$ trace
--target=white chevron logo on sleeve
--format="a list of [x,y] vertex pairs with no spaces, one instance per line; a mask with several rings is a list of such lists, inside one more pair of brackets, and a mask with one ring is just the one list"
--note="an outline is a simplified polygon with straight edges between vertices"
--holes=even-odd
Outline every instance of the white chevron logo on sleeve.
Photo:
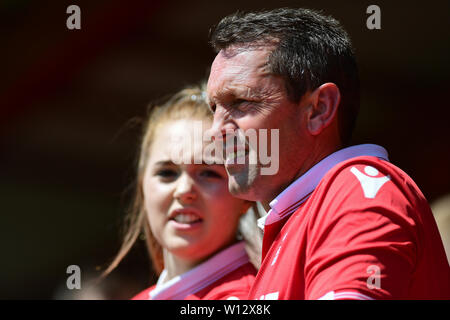
[[360,172],[357,168],[353,167],[350,170],[356,177],[359,181],[362,187],[365,197],[372,199],[376,197],[376,195],[380,189],[386,182],[390,180],[390,176],[389,175],[381,177],[375,177],[379,172],[377,169],[371,166],[366,166],[364,169],[365,173]]

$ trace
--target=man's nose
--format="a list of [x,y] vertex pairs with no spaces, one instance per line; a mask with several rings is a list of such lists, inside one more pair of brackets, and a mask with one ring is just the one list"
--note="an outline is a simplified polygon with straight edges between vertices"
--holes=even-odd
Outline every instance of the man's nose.
[[237,127],[230,117],[227,116],[222,107],[217,107],[216,111],[214,114],[212,127],[206,131],[206,134],[211,137],[212,137],[213,141],[225,141],[227,138],[227,136],[233,135],[237,129]]
[[174,192],[174,198],[178,200],[180,203],[185,204],[189,204],[193,202],[197,199],[197,192],[195,184],[195,182],[189,174],[185,173],[183,173],[180,177],[177,182],[176,188]]

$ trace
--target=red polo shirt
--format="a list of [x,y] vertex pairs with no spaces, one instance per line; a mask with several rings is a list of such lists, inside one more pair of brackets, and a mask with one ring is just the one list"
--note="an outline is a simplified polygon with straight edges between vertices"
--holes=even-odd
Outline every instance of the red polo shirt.
[[387,153],[382,147],[374,145],[361,145],[343,149],[329,156],[317,164],[290,186],[271,203],[272,209],[265,218],[262,265],[249,295],[251,299],[450,299],[450,270],[440,236],[430,208],[424,196],[409,176],[387,161]]

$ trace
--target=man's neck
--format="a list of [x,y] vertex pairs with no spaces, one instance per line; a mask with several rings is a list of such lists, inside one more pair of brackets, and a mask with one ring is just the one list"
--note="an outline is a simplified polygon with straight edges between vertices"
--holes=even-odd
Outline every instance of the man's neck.
[[333,153],[343,148],[339,145],[330,146],[326,148],[323,146],[316,146],[316,148],[309,153],[310,156],[302,157],[305,159],[301,166],[293,177],[287,180],[288,181],[278,189],[265,201],[261,201],[263,208],[268,212],[271,208],[270,203],[290,185],[302,176],[315,165],[328,156]]

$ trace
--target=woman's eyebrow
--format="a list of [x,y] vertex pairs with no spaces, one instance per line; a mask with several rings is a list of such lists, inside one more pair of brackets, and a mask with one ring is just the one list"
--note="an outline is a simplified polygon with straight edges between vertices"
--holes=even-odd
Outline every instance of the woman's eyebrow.
[[170,160],[162,160],[158,161],[154,164],[158,166],[162,166],[173,165],[174,163],[174,162]]

